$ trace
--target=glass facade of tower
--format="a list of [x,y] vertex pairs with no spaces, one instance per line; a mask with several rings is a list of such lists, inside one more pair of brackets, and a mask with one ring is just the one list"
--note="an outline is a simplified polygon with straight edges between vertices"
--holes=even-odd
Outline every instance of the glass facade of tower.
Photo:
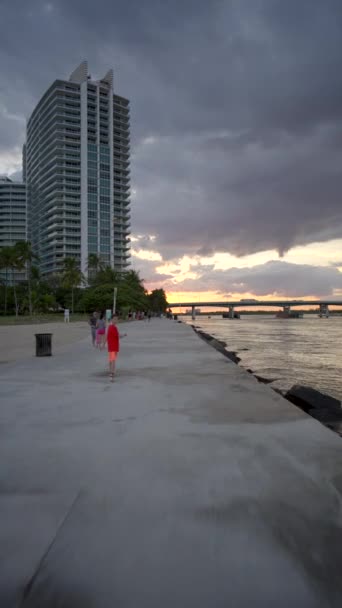
[[92,81],[88,75],[87,65],[85,61],[71,76],[69,81],[56,80],[36,107],[28,123],[25,155],[28,207],[28,235],[34,249],[40,258],[41,270],[44,274],[59,271],[65,257],[76,257],[83,273],[87,276],[89,254],[96,254],[107,264],[118,270],[124,270],[129,262],[129,186],[129,101],[113,94],[113,76],[111,70],[102,80]]

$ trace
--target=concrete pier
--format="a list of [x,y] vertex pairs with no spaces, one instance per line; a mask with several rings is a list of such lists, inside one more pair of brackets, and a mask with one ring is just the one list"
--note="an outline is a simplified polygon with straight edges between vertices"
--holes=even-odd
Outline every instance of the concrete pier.
[[83,340],[46,359],[29,358],[0,367],[0,561],[0,606],[6,608],[115,608],[231,608],[260,607],[339,608],[342,604],[342,530],[341,507],[342,477],[342,446],[341,439],[211,348],[186,325],[167,320],[153,319],[151,323],[140,321],[125,325],[128,336],[122,341],[117,380],[111,385],[106,372],[106,355],[91,348],[89,335]]

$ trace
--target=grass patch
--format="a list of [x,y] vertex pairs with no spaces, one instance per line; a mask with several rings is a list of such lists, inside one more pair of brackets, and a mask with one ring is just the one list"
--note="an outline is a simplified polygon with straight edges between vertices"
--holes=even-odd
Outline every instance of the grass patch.
[[[20,315],[17,317],[14,315],[0,316],[0,326],[9,325],[30,325],[34,324],[55,323],[57,322],[64,323],[64,315],[56,313],[57,314],[38,314],[30,316],[28,315]],[[89,317],[88,315],[80,313],[70,314],[70,322],[87,322]]]

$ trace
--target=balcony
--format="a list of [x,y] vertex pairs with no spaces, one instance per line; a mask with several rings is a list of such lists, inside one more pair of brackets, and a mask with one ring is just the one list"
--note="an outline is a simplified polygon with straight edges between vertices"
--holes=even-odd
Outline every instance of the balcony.
[[131,240],[129,236],[126,235],[129,233],[123,232],[114,232],[114,238],[115,242],[119,243],[122,245],[126,245],[130,246]]
[[121,162],[117,157],[114,157],[114,169],[119,171],[122,173],[126,174],[130,173],[129,163],[125,162]]
[[[126,184],[122,184],[121,189],[121,195],[126,198],[129,196],[130,196],[130,182],[129,180]],[[115,185],[114,188],[115,190]]]
[[123,220],[124,222],[127,218],[128,217],[121,212],[114,212],[114,218],[113,216],[114,223],[115,225],[115,221],[123,222]]
[[116,177],[121,180],[121,182],[125,184],[129,184],[130,180],[129,176],[125,174],[127,173],[123,171],[117,174],[114,171],[114,179],[116,179]]
[[114,119],[114,137],[117,136],[117,137],[122,136],[126,138],[129,138],[130,134],[128,123],[127,122],[124,126],[121,122]]
[[118,201],[120,204],[127,200],[130,195],[130,192],[124,191],[114,187],[114,202]]
[[114,149],[120,148],[118,149],[122,150],[125,154],[126,153],[130,150],[130,145],[128,140],[114,138]]
[[119,153],[115,151],[114,152],[114,162],[115,164],[119,162],[120,162],[127,170],[130,164],[130,161],[129,157],[126,156],[125,158],[121,157]]
[[122,210],[124,214],[128,213],[130,209],[130,201],[128,198],[127,200],[123,200],[121,204],[122,204]]

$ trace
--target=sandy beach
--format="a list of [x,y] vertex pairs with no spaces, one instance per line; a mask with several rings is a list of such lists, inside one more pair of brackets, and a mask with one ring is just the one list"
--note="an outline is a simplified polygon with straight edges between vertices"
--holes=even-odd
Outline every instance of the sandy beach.
[[61,350],[66,346],[82,339],[89,335],[89,341],[91,340],[89,327],[85,321],[80,322],[67,323],[61,322],[15,326],[11,325],[5,326],[0,326],[0,363],[7,363],[35,356],[35,333],[53,333],[52,344],[53,353]]

